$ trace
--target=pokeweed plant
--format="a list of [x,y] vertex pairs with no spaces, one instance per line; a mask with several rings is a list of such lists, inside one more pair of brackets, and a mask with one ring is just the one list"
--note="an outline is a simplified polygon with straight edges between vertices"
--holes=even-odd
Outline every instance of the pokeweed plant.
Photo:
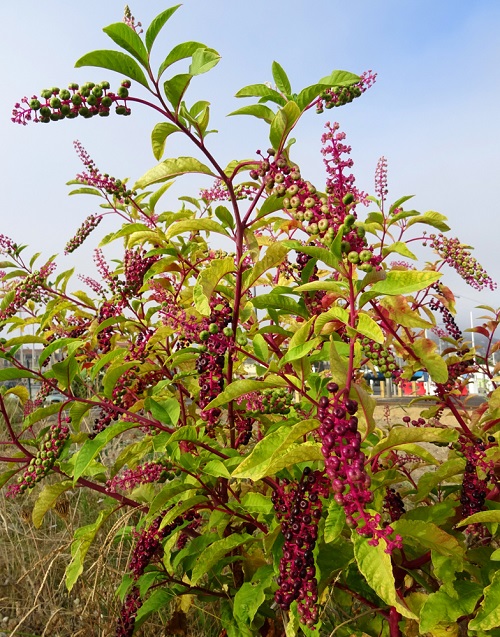
[[[345,106],[373,84],[375,75],[336,71],[295,94],[281,65],[272,63],[274,85],[254,84],[241,89],[236,97],[257,99],[230,114],[261,118],[269,130],[269,150],[222,166],[208,148],[210,102],[187,100],[190,83],[220,62],[218,52],[196,41],[175,45],[155,72],[150,64],[150,49],[177,7],[162,12],[143,33],[127,8],[125,20],[103,29],[121,50],[93,51],[75,65],[105,68],[126,77],[114,93],[107,82],[50,88],[15,105],[12,119],[20,124],[129,113],[136,104],[154,109],[161,120],[152,131],[153,154],[159,162],[133,184],[101,172],[80,143],[75,146],[84,166],[73,191],[101,197],[99,210],[86,219],[64,250],[72,253],[95,230],[104,215],[114,215],[118,224],[94,252],[100,281],[81,275],[87,292],[70,283],[72,271],[57,273],[55,257],[34,268],[39,255],[25,259],[25,247],[2,235],[1,356],[6,362],[0,380],[32,379],[42,387],[33,401],[22,384],[0,392],[4,431],[1,481],[8,497],[36,493],[32,517],[36,527],[65,492],[88,488],[103,495],[94,523],[76,530],[65,578],[70,591],[83,570],[86,553],[107,519],[133,509],[136,523],[132,531],[125,520],[118,533],[133,543],[130,563],[118,591],[122,604],[115,635],[131,636],[152,613],[186,612],[190,603],[220,617],[221,637],[320,635],[500,635],[499,503],[497,476],[500,391],[492,361],[500,313],[486,306],[484,324],[474,329],[486,338],[486,357],[480,359],[455,322],[455,297],[441,279],[447,263],[476,289],[496,287],[465,245],[450,237],[444,215],[404,208],[408,195],[388,204],[386,159],[377,165],[374,197],[356,188],[349,148],[338,123],[327,123],[321,140],[327,180],[321,187],[292,158],[290,135],[303,114]],[[424,369],[436,387],[418,418],[405,417],[392,426],[376,426],[376,400],[363,376],[367,367],[398,384]],[[171,181],[191,172],[213,180],[212,187],[165,204]],[[481,369],[495,388],[481,406],[469,409],[462,396],[469,375]],[[195,156],[163,158],[174,133],[190,140]],[[37,366],[28,369],[15,355],[26,343],[43,347]],[[411,243],[430,247],[438,258],[418,270]],[[124,245],[121,261],[108,263],[101,248],[113,242]],[[22,402],[25,414],[20,428],[11,421],[12,399]],[[62,403],[45,406],[42,399],[55,389],[65,397]],[[216,248],[218,234],[233,245],[231,253]],[[187,60],[188,69],[175,75],[176,64]],[[105,453],[111,443],[120,449],[118,457]],[[148,97],[136,97],[135,84],[146,90]],[[34,335],[15,335],[29,324]],[[443,415],[453,416],[453,425],[444,424]]]

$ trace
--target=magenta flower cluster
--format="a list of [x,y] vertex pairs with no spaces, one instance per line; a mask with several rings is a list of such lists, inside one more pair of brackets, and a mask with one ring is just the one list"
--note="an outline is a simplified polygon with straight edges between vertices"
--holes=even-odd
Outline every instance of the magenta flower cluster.
[[133,469],[127,469],[122,473],[115,476],[106,482],[106,490],[110,492],[116,492],[117,490],[130,491],[143,484],[154,483],[159,482],[166,471],[166,467],[162,464],[158,462],[147,462]]
[[26,275],[22,280],[16,282],[16,286],[14,290],[14,297],[8,305],[0,311],[0,321],[5,320],[15,315],[30,300],[36,303],[41,302],[45,296],[46,288],[46,279],[56,268],[56,264],[52,261],[43,266],[38,270]]

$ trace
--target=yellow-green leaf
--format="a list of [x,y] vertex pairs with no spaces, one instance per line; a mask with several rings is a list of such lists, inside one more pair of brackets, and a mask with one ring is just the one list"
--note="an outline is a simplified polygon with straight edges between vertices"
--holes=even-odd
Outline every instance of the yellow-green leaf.
[[443,274],[433,271],[397,270],[388,271],[385,279],[376,283],[371,287],[371,291],[379,294],[390,295],[406,294],[419,291],[428,287],[439,279]]
[[252,536],[248,534],[234,534],[212,543],[200,554],[194,565],[191,577],[191,585],[195,586],[204,575],[208,573],[212,568],[218,564],[221,559],[234,549],[252,539]]
[[33,508],[32,515],[32,520],[35,528],[40,528],[44,517],[48,510],[52,509],[61,494],[71,489],[73,485],[71,480],[65,480],[58,483],[45,486],[39,494]]
[[163,182],[188,173],[199,173],[215,177],[215,175],[210,168],[195,158],[191,157],[179,157],[165,160],[145,173],[134,185],[134,189],[143,189],[155,183]]
[[391,429],[387,437],[380,441],[371,451],[371,458],[387,449],[397,447],[402,444],[421,442],[443,442],[447,443],[456,441],[458,438],[458,433],[456,430],[432,427],[411,428],[402,426],[398,426]]
[[235,269],[234,259],[230,256],[223,259],[215,259],[211,261],[209,267],[201,271],[199,275],[193,290],[193,297],[196,309],[204,316],[210,316],[211,310],[209,301],[213,292],[221,279],[227,274],[233,272]]

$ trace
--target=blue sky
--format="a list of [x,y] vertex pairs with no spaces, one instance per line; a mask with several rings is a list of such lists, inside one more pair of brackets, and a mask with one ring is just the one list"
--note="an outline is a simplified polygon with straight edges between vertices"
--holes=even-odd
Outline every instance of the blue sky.
[[[414,0],[292,1],[282,3],[254,0],[250,3],[219,0],[185,0],[156,43],[159,62],[175,43],[197,39],[220,51],[223,61],[210,73],[199,78],[187,100],[207,99],[213,103],[213,126],[221,132],[209,142],[221,161],[252,156],[257,148],[268,148],[264,125],[249,118],[225,118],[225,114],[247,102],[232,97],[242,85],[272,80],[271,64],[274,59],[283,65],[297,91],[337,68],[357,72],[371,68],[379,74],[377,84],[353,105],[328,112],[328,118],[337,120],[349,135],[359,188],[372,192],[374,167],[380,154],[388,157],[390,198],[415,193],[414,207],[422,211],[433,208],[449,217],[453,234],[477,248],[475,254],[491,275],[500,282],[498,173],[500,161],[500,128],[497,105],[500,97],[500,3],[496,0]],[[116,84],[120,78],[102,69],[73,69],[74,62],[87,51],[115,46],[100,29],[123,18],[123,1],[88,0],[79,3],[26,1],[21,4],[3,3],[2,12],[4,26],[0,48],[1,71],[0,118],[2,201],[0,231],[49,255],[61,251],[85,216],[96,211],[93,198],[68,198],[65,184],[82,168],[71,146],[79,138],[103,171],[134,180],[155,164],[148,135],[157,118],[145,109],[135,105],[132,117],[68,121],[19,127],[9,122],[13,102],[53,85],[64,86],[69,82],[108,79]],[[327,117],[310,114],[298,128],[294,159],[301,164],[303,174],[319,185],[324,180],[319,141]],[[479,294],[454,277],[449,279],[463,299],[467,315],[476,301],[497,305],[498,293]],[[172,3],[153,0],[130,5],[133,14],[145,24]],[[60,262],[63,269],[76,263],[79,270],[91,271],[90,250]],[[189,153],[189,149],[174,138],[166,156]],[[198,184],[190,181],[188,187],[197,189]],[[165,204],[175,209],[175,200]]]

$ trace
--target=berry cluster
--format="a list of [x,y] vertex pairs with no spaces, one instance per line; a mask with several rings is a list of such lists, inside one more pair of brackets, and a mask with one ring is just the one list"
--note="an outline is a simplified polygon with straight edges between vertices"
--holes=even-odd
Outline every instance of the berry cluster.
[[[99,310],[98,319],[99,324],[110,318],[120,316],[122,312],[122,306],[120,303],[116,304],[106,300],[101,306]],[[98,332],[97,339],[99,346],[99,348],[103,354],[111,350],[111,340],[115,331],[113,326],[111,324]]]
[[88,216],[72,238],[68,242],[65,247],[64,252],[66,255],[71,253],[80,247],[94,229],[98,226],[102,219],[102,215],[97,215],[93,214]]
[[438,283],[429,286],[436,291],[436,294],[430,302],[428,307],[433,311],[437,311],[441,313],[443,323],[449,335],[456,340],[460,340],[462,337],[462,333],[456,322],[454,317],[446,303],[446,298],[441,293],[443,286]]
[[[210,189],[200,189],[200,197],[208,203],[222,201],[230,201],[231,195],[226,185],[219,178]],[[234,193],[237,200],[241,200],[246,199],[253,200],[256,192],[255,186],[246,184],[242,184],[234,186]]]
[[278,389],[266,389],[260,392],[261,399],[258,402],[258,404],[252,404],[247,401],[247,412],[249,415],[268,414],[278,414],[285,415],[289,413],[290,409],[293,405],[293,394],[289,391],[283,388]]
[[50,471],[58,457],[64,444],[69,436],[69,428],[67,425],[55,424],[49,428],[43,439],[39,450],[26,467],[22,475],[18,477],[17,484],[12,485],[7,492],[7,497],[13,497],[20,493],[24,493],[27,489],[31,489],[34,485],[42,480]]
[[115,104],[115,112],[119,115],[130,115],[131,112],[127,105],[127,101],[131,84],[130,80],[124,80],[115,93],[109,91],[110,85],[107,81],[97,84],[88,82],[80,86],[75,83],[71,83],[66,90],[56,87],[42,90],[39,99],[36,95],[29,99],[25,96],[20,103],[16,103],[11,118],[13,122],[25,125],[30,121],[46,123],[66,119],[72,119],[77,117],[90,118],[96,115],[105,117],[109,115],[111,107]]
[[[464,437],[459,439],[463,453],[466,459],[466,465],[464,471],[460,501],[462,505],[462,509],[463,517],[465,518],[478,512],[483,509],[488,490],[488,485],[492,478],[493,472],[493,462],[486,460],[486,449],[495,443],[495,438],[491,435],[488,440],[489,444],[486,444],[480,439],[472,441]],[[483,477],[479,477],[478,470],[482,473]]]
[[461,393],[463,389],[469,382],[469,375],[477,371],[477,366],[473,358],[469,356],[470,349],[465,346],[457,350],[451,362],[447,361],[448,365],[448,380],[444,383],[436,383],[436,394],[441,398],[452,392]]
[[134,632],[136,615],[142,604],[139,588],[135,585],[127,595],[120,611],[115,634],[116,637],[132,637]]
[[431,246],[448,265],[456,270],[456,271],[470,286],[478,290],[485,288],[492,290],[496,289],[497,285],[472,255],[470,250],[456,238],[450,238],[446,237],[442,234],[436,235],[430,234]]
[[279,588],[275,595],[276,603],[284,610],[289,610],[291,603],[296,600],[299,615],[302,623],[312,628],[318,622],[318,596],[316,574],[313,552],[318,536],[318,525],[322,512],[322,501],[319,497],[327,497],[329,490],[328,480],[323,472],[312,470],[306,466],[298,485],[285,489],[281,486],[273,492],[272,499],[277,516],[281,523],[281,529],[285,539],[283,550],[283,556],[280,561],[278,582]]
[[174,521],[160,529],[160,527],[165,513],[154,519],[150,526],[140,532],[135,531],[136,542],[129,565],[129,569],[132,573],[135,582],[143,574],[146,567],[155,559],[161,559],[162,555],[162,540],[173,532],[184,520],[182,516],[176,517]]
[[180,550],[184,548],[189,540],[190,534],[197,532],[203,521],[202,515],[197,511],[190,510],[185,516],[185,520],[189,522],[183,531],[182,530],[177,541],[177,549]]
[[114,492],[118,489],[126,491],[130,491],[141,484],[156,483],[168,479],[174,476],[169,471],[170,466],[166,463],[161,462],[147,462],[133,469],[127,469],[121,474],[115,476],[106,482],[106,490],[109,492]]
[[[327,295],[324,290],[315,290],[304,295],[304,302],[311,315],[316,315],[321,314],[324,310],[322,303]],[[315,264],[305,282],[303,279],[304,275],[302,274],[308,263],[312,258],[311,256],[298,251],[296,259],[297,263],[296,268],[300,274],[301,280],[304,283],[311,281],[316,281],[320,279],[317,274],[318,269]]]
[[84,165],[86,170],[84,172],[77,175],[75,181],[84,185],[93,187],[99,190],[104,195],[111,195],[121,202],[128,202],[132,196],[136,196],[137,192],[127,189],[126,182],[109,175],[105,173],[101,173],[87,151],[79,141],[75,141],[74,146],[78,156]]
[[0,312],[0,321],[5,320],[15,315],[30,300],[36,303],[42,302],[45,298],[46,282],[47,277],[57,268],[55,262],[49,262],[38,270],[26,275],[22,280],[17,280],[13,300],[4,307]]
[[200,388],[199,403],[201,410],[201,417],[207,424],[207,431],[208,435],[214,435],[214,429],[220,417],[221,410],[217,408],[205,409],[208,404],[222,392],[224,385],[224,369],[226,352],[232,348],[234,341],[233,331],[230,325],[232,321],[232,311],[226,300],[218,302],[212,298],[211,305],[212,307],[210,317],[202,319],[196,341],[201,345],[200,354],[196,362],[196,368],[199,374],[198,384]]
[[362,339],[362,347],[363,355],[371,361],[386,378],[390,378],[395,374],[401,371],[394,356],[389,349],[385,348],[379,343],[375,342],[366,337]]
[[355,415],[358,409],[358,403],[343,394],[336,383],[329,381],[327,388],[333,398],[322,396],[319,401],[318,417],[321,422],[319,431],[322,442],[322,452],[325,458],[326,472],[331,481],[335,501],[345,509],[347,526],[356,529],[358,534],[371,538],[370,543],[376,546],[382,537],[387,544],[386,551],[390,552],[401,545],[401,539],[397,535],[394,541],[389,538],[393,531],[392,527],[380,528],[381,517],[379,514],[373,515],[366,510],[367,505],[373,501],[373,495],[370,489],[371,480],[365,470],[366,457],[361,450],[361,435],[358,431],[358,419]]
[[136,249],[126,249],[124,254],[123,267],[125,278],[125,282],[119,282],[121,292],[125,297],[136,296],[143,285],[144,276],[151,266],[160,258],[159,255],[150,256],[146,256],[146,250],[138,248]]
[[19,246],[11,239],[5,235],[0,234],[0,254],[5,254],[8,256],[16,256],[19,249]]
[[316,103],[316,112],[319,114],[323,113],[325,109],[342,106],[352,102],[355,98],[359,97],[368,89],[373,85],[376,79],[376,75],[370,70],[361,74],[361,78],[358,83],[348,87],[338,87],[334,86],[325,90],[320,96]]
[[384,498],[383,507],[387,512],[390,518],[391,522],[397,521],[406,511],[403,500],[399,492],[392,488],[386,487],[386,494]]

